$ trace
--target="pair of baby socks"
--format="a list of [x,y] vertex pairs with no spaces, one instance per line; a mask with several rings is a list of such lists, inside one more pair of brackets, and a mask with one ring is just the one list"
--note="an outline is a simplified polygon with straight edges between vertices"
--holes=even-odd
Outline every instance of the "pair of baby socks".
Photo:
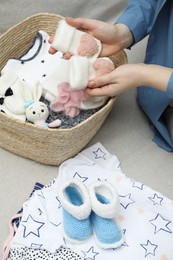
[[[106,74],[111,72],[115,68],[113,62],[108,58],[98,58],[102,48],[101,42],[89,34],[81,31],[67,24],[65,20],[61,20],[58,25],[52,45],[53,48],[63,53],[70,52],[73,56],[68,60],[62,62],[62,66],[59,73],[66,74],[64,78],[67,78],[62,83],[58,85],[57,90],[57,98],[53,100],[50,106],[54,111],[59,111],[63,109],[72,117],[76,116],[79,112],[79,109],[89,109],[99,107],[103,105],[107,99],[106,97],[89,97],[83,90],[87,87],[89,80],[93,79],[96,76]],[[67,86],[64,92],[64,82],[66,86],[68,85],[69,92],[67,96]],[[77,102],[75,103],[71,98],[72,94],[76,98]],[[62,91],[59,89],[63,86]]]
[[73,55],[69,61],[69,82],[72,89],[84,89],[87,85],[89,80],[93,78],[97,75],[102,75],[111,72],[115,68],[113,62],[108,58],[98,58],[102,48],[102,45],[100,41],[89,34],[81,31],[67,24],[65,20],[61,20],[58,25],[53,43],[52,42],[52,47],[57,50],[61,51],[63,53],[69,52]]

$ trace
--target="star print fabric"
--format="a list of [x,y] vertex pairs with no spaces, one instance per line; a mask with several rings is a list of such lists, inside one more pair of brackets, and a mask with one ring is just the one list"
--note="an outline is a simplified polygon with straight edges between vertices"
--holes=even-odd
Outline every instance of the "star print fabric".
[[[173,250],[172,246],[173,242],[173,202],[158,192],[135,180],[128,178],[122,173],[119,160],[115,155],[111,155],[100,143],[98,143],[83,151],[73,158],[68,160],[61,164],[58,176],[52,185],[35,192],[28,202],[23,204],[23,214],[21,222],[12,243],[11,248],[22,247],[37,248],[46,250],[54,254],[60,246],[70,248],[84,259],[93,260],[104,260],[108,258],[114,260],[129,260],[134,259],[173,260]],[[65,240],[62,231],[63,227],[62,212],[62,207],[57,194],[57,191],[62,182],[70,178],[74,178],[79,180],[84,183],[87,187],[91,182],[102,181],[102,180],[111,182],[116,188],[118,192],[120,201],[117,216],[118,223],[124,234],[125,240],[122,246],[116,249],[103,250],[95,242],[93,234],[85,243],[79,245],[73,244]]]

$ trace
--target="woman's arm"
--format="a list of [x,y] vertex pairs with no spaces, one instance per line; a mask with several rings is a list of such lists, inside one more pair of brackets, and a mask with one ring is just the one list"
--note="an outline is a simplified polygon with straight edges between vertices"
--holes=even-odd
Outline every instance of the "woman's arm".
[[147,36],[150,32],[152,28],[156,14],[158,6],[158,0],[129,0],[127,5],[123,12],[118,19],[117,18],[116,24],[120,23],[126,25],[129,29],[133,35],[135,44]]
[[[101,57],[107,57],[112,55],[122,49],[130,47],[132,44],[137,42],[144,38],[150,31],[152,27],[155,15],[158,0],[129,0],[127,6],[123,12],[114,25],[97,20],[82,18],[73,18],[67,17],[66,22],[70,25],[78,29],[86,32],[98,39],[102,42],[102,50],[100,54]],[[49,50],[49,53],[54,54],[56,51],[52,46]],[[70,58],[70,53],[65,54],[65,58]],[[52,44],[54,37],[52,36],[49,41]]]
[[[134,88],[140,86],[149,86],[165,92],[166,92],[168,87],[171,76],[173,72],[173,69],[172,69],[157,65],[149,65],[141,63],[139,64],[127,64],[120,66],[110,73],[109,74],[97,77],[89,82],[88,87],[86,90],[89,95],[96,96],[116,96],[126,91]],[[173,84],[171,88],[173,89]],[[169,92],[171,92],[170,90],[169,88]]]

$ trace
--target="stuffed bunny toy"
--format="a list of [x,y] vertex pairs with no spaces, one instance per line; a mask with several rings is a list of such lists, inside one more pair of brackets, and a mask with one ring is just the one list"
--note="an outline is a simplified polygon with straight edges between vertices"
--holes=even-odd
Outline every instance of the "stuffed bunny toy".
[[33,90],[33,93],[32,93],[25,88],[23,88],[23,94],[26,102],[25,103],[25,109],[26,119],[30,122],[34,123],[36,125],[41,126],[45,128],[48,128],[57,127],[61,125],[61,120],[59,119],[57,119],[50,123],[47,123],[46,121],[49,115],[49,110],[46,104],[40,101],[39,101],[41,97],[42,93],[42,88],[39,82],[37,82]]

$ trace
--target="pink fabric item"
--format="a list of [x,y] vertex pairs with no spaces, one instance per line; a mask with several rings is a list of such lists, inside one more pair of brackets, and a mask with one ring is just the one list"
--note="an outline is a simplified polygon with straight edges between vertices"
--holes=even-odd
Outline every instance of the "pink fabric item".
[[80,45],[78,49],[78,55],[83,56],[91,57],[92,56],[97,53],[99,48],[98,49],[98,45],[96,41],[92,35],[91,37],[91,35],[86,33],[81,36]]
[[96,71],[96,76],[100,75],[104,75],[109,73],[115,69],[113,62],[111,60],[103,58],[99,58],[94,62],[93,66]]
[[10,232],[8,238],[6,240],[3,245],[3,253],[2,260],[10,260],[10,258],[8,258],[8,257],[10,250],[10,246],[13,238],[17,230],[16,224],[12,222],[14,221],[12,220],[15,220],[17,218],[21,218],[22,216],[22,214],[15,214],[17,215],[13,216],[9,223],[9,228]]
[[66,115],[70,116],[72,118],[78,115],[79,113],[80,102],[86,100],[89,96],[86,94],[84,90],[73,90],[70,88],[70,84],[68,82],[64,82],[58,85],[58,97],[56,97],[54,101],[51,102],[50,107],[53,110],[58,112],[61,111],[65,111]]

